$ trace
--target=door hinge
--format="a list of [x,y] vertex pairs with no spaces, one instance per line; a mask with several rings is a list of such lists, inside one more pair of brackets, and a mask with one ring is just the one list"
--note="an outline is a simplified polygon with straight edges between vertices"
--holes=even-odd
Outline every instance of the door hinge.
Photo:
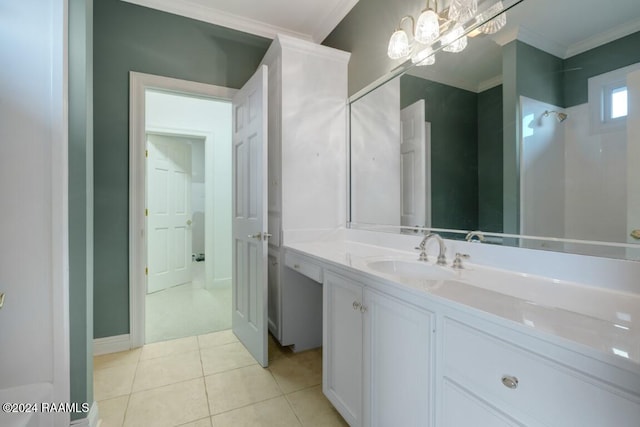
[[145,267],[145,275],[148,275],[148,267]]
[[148,209],[145,209],[145,216],[148,216]]

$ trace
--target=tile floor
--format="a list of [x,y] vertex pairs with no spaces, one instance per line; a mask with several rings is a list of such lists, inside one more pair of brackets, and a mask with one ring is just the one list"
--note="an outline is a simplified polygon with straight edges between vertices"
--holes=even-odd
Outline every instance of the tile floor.
[[322,394],[321,386],[322,356],[320,349],[297,353],[281,347],[269,336],[269,368],[265,369],[259,366],[230,330],[146,345],[140,349],[94,357],[94,397],[98,404],[102,427],[183,426],[187,427],[264,426],[347,426],[344,421]]
[[152,343],[229,329],[231,325],[231,318],[232,294],[230,285],[214,289],[208,289],[204,288],[205,278],[205,262],[192,262],[192,282],[150,294],[146,296],[146,307],[145,334],[147,343]]

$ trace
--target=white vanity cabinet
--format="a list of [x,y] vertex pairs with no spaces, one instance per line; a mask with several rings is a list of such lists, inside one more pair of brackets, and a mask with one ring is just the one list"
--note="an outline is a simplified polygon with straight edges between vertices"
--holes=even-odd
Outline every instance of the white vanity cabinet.
[[[538,426],[579,426],[583,427],[618,426],[632,427],[640,425],[640,400],[638,395],[625,390],[625,381],[629,389],[634,389],[633,378],[621,370],[558,348],[546,346],[537,340],[507,333],[496,335],[484,331],[496,328],[475,318],[471,324],[460,322],[454,317],[445,317],[442,325],[440,366],[438,426],[448,427],[467,425],[508,426],[515,425]],[[600,378],[601,373],[606,373],[608,377]],[[640,384],[635,383],[636,394]]]
[[269,243],[269,300],[268,309],[269,329],[282,345],[293,345],[295,351],[321,346],[321,285],[306,276],[287,271],[284,261],[283,244],[295,239],[289,237],[310,232],[337,229],[346,222],[346,131],[347,69],[350,53],[291,37],[277,35],[262,61],[268,68],[268,224],[270,236]]
[[387,426],[391,425],[414,426],[430,426],[433,414],[431,400],[433,315],[429,312],[332,271],[324,271],[324,293],[323,390],[325,394],[351,426]]

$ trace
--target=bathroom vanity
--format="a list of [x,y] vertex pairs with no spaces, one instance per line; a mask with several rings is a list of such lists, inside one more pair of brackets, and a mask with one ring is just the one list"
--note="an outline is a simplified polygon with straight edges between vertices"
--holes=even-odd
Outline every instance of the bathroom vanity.
[[[435,266],[436,245],[429,245],[430,261],[419,261],[414,249],[420,237],[347,230],[341,239],[288,244],[284,255],[295,271],[323,284],[323,392],[351,426],[471,426],[637,426],[640,419],[640,295],[627,287],[603,286],[566,280],[578,265],[590,262],[588,257],[447,241],[449,266]],[[560,278],[547,278],[534,274],[507,270],[498,260],[515,266],[525,258],[538,264],[550,255],[556,257],[549,269]],[[458,271],[450,267],[454,251],[470,251],[471,256]],[[630,277],[638,273],[635,263],[621,261],[619,275]]]

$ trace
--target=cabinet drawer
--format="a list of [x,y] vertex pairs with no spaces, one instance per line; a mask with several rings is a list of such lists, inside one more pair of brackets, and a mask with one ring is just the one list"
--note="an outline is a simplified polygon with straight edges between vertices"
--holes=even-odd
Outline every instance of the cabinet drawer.
[[637,426],[640,419],[640,398],[625,393],[571,368],[540,356],[451,319],[445,319],[443,350],[443,374],[480,395],[484,395],[498,406],[504,406],[527,419],[534,419],[550,426]]
[[321,266],[306,258],[287,252],[285,255],[285,265],[290,268],[299,273],[304,275],[317,282],[322,283],[323,279],[323,270]]

